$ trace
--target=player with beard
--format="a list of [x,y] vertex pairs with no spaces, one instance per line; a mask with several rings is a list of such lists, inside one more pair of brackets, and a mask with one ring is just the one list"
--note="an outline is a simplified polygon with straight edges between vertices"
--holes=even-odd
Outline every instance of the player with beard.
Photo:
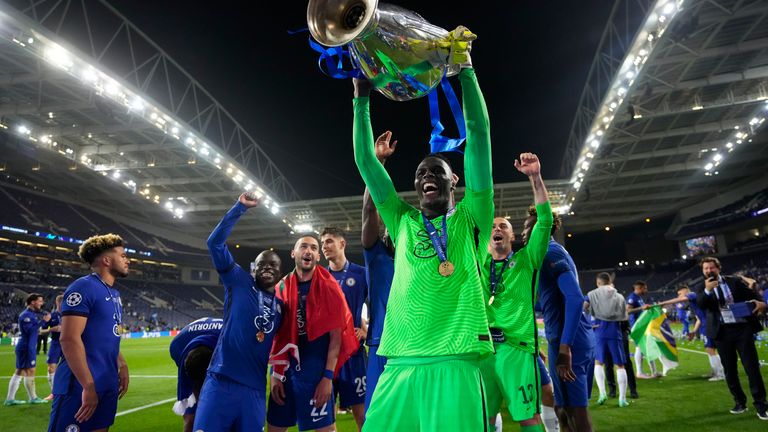
[[29,403],[34,404],[48,403],[48,398],[44,399],[37,397],[35,385],[36,355],[37,357],[36,345],[39,335],[49,331],[41,329],[51,320],[51,314],[41,313],[44,300],[42,295],[33,292],[26,299],[27,308],[18,315],[18,325],[20,332],[20,336],[14,350],[16,355],[16,369],[14,374],[10,379],[7,397],[4,403],[5,407],[24,404],[27,402],[14,399],[22,379],[29,397]]
[[540,390],[542,378],[539,373],[537,332],[536,328],[534,306],[536,302],[538,283],[538,273],[546,254],[552,223],[552,214],[546,188],[540,174],[540,163],[536,154],[524,153],[513,164],[522,173],[529,177],[539,217],[533,226],[527,226],[526,245],[517,251],[512,250],[513,233],[508,221],[500,216],[494,219],[488,249],[480,265],[481,277],[484,283],[484,294],[491,334],[496,353],[482,364],[487,398],[488,418],[493,418],[505,400],[511,417],[520,424],[523,432],[542,430],[539,413],[541,400]]
[[268,432],[283,432],[297,423],[300,431],[313,430],[328,432],[335,430],[333,380],[345,362],[360,349],[360,344],[355,331],[353,320],[343,293],[338,283],[328,270],[319,265],[319,242],[314,236],[306,235],[297,240],[291,254],[296,268],[279,283],[277,295],[284,303],[284,323],[275,339],[270,362],[273,366],[268,414]]
[[79,247],[78,256],[94,270],[90,275],[79,278],[66,289],[61,311],[62,316],[60,342],[64,356],[54,377],[53,400],[48,431],[106,431],[114,422],[118,400],[127,392],[129,381],[128,367],[120,350],[120,342],[122,330],[122,305],[119,292],[114,287],[116,279],[128,276],[129,262],[122,237],[113,234],[90,237]]
[[[399,197],[389,176],[375,153],[369,108],[370,82],[355,79],[354,120],[353,134],[355,162],[395,246],[395,270],[378,354],[387,357],[388,361],[366,415],[365,432],[404,430],[438,431],[443,430],[480,431],[487,427],[482,380],[478,366],[481,359],[493,352],[483,300],[483,290],[478,271],[478,257],[490,235],[494,211],[489,117],[468,53],[464,52],[459,56],[451,56],[463,67],[458,77],[461,83],[467,136],[464,158],[466,189],[463,200],[456,204],[453,193],[459,178],[444,157],[433,154],[423,159],[415,171],[414,182],[420,209],[415,208]],[[467,29],[458,28],[451,33],[454,39],[466,41],[475,38]]]
[[214,266],[219,274],[225,289],[224,304],[224,323],[201,392],[194,423],[194,430],[215,431],[245,431],[262,430],[265,420],[267,375],[268,361],[273,339],[281,322],[282,304],[275,294],[274,286],[281,277],[281,260],[275,252],[268,250],[261,252],[255,260],[253,276],[236,263],[226,245],[226,241],[233,227],[249,208],[257,207],[259,201],[245,192],[214,229],[208,239],[207,244]]

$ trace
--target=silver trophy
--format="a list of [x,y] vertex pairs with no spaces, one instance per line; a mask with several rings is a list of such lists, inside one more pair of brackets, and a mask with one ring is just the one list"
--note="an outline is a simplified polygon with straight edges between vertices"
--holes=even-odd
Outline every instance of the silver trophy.
[[309,0],[307,18],[309,31],[316,41],[324,46],[333,47],[347,44],[354,67],[360,70],[378,91],[390,99],[397,101],[412,100],[429,94],[440,82],[444,75],[451,76],[460,72],[460,65],[448,65],[450,51],[449,32],[428,22],[416,13],[401,7],[372,0]]

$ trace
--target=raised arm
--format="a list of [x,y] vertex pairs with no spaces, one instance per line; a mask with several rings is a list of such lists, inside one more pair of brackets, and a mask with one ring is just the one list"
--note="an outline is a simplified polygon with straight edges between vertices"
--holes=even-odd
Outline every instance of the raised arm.
[[[366,186],[363,199],[362,226],[361,240],[362,246],[366,249],[371,248],[379,238],[380,229],[379,222],[379,215],[377,210],[370,195],[369,189]],[[394,153],[397,144],[397,140],[391,141],[392,131],[387,131],[378,137],[375,143],[375,154],[377,159],[383,166],[388,158]]]
[[514,164],[516,169],[527,176],[531,184],[536,206],[537,220],[532,230],[529,241],[525,248],[527,254],[534,269],[540,268],[546,254],[551,232],[553,221],[553,217],[551,207],[548,198],[547,190],[542,179],[540,172],[541,168],[539,159],[534,153],[522,153],[519,159],[515,159]]
[[353,101],[354,109],[353,137],[354,155],[355,163],[376,205],[384,202],[396,193],[393,183],[381,162],[376,158],[373,135],[371,126],[369,105],[371,85],[367,80],[353,79],[355,97]]
[[242,215],[250,208],[257,206],[259,202],[257,199],[251,199],[244,193],[239,197],[238,201],[225,215],[219,223],[214,229],[207,240],[207,245],[215,267],[220,274],[229,271],[235,266],[235,262],[226,244],[226,241],[232,229]]
[[467,189],[477,192],[484,191],[493,188],[491,152],[490,125],[488,111],[473,68],[463,68],[459,75],[462,89],[462,97],[467,137],[465,152],[465,180]]

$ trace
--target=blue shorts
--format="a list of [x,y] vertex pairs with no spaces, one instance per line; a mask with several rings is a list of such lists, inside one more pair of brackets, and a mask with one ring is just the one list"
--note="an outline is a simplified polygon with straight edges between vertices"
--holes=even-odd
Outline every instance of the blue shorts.
[[609,339],[595,338],[595,359],[601,363],[605,363],[609,355],[615,366],[624,366],[627,362],[626,354],[623,348],[623,341],[620,339]]
[[540,384],[542,387],[551,384],[552,380],[542,359],[541,356],[537,356],[537,361],[539,370],[540,378]]
[[[594,371],[594,360],[595,362],[594,350],[590,347],[589,349],[580,351],[572,349],[572,367],[576,380],[572,382],[567,382],[563,381],[555,374],[552,381],[555,401],[555,405],[559,407],[588,407],[591,394]],[[549,343],[548,353],[550,370],[556,370],[556,361],[559,348],[559,343]]]
[[715,349],[716,348],[714,340],[710,338],[705,335],[703,335],[704,347],[707,348]]
[[225,376],[209,372],[208,373],[200,393],[200,400],[198,401],[193,430],[212,431],[262,431],[264,426],[266,403],[266,389],[255,389],[236,382]]
[[318,381],[305,381],[296,378],[296,374],[290,374],[284,383],[285,395],[284,405],[279,405],[270,397],[268,403],[267,420],[268,424],[279,427],[291,427],[298,423],[298,427],[300,431],[312,430],[329,426],[335,423],[335,400],[333,390],[328,402],[320,408],[315,408],[313,398]]
[[66,394],[58,394],[54,395],[49,422],[48,432],[86,432],[110,427],[114,422],[118,400],[118,389],[110,390],[98,393],[99,402],[94,413],[90,419],[83,423],[77,423],[75,419],[75,415],[80,408],[82,403],[82,388],[76,380],[72,379],[69,390]]
[[364,404],[366,397],[366,380],[367,356],[364,348],[344,362],[340,370],[338,376],[334,382],[334,388],[338,393],[341,408],[346,408],[360,404]]
[[52,339],[48,351],[47,364],[58,364],[61,359],[63,355],[60,343],[58,339]]
[[28,369],[36,367],[36,359],[37,355],[36,351],[36,347],[34,344],[25,348],[17,345],[15,349],[16,359],[16,369]]
[[369,354],[367,372],[367,384],[365,402],[365,410],[367,411],[368,408],[380,376],[384,370],[384,367],[387,361],[386,357],[380,356],[377,355],[378,346],[370,346],[368,354]]

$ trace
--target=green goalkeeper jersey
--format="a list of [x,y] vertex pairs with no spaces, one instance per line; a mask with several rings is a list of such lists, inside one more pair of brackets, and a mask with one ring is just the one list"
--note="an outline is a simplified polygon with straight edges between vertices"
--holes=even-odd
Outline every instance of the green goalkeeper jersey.
[[[490,327],[503,330],[506,343],[533,354],[536,349],[537,331],[535,321],[534,306],[537,298],[538,274],[547,253],[553,220],[550,203],[548,201],[536,206],[537,214],[537,221],[533,228],[527,245],[515,252],[503,268],[505,261],[495,261],[490,253],[485,252],[480,267],[484,290],[485,303]],[[491,264],[496,267],[495,273],[497,278],[501,275],[492,304],[488,305],[491,295],[491,281],[490,274]]]
[[[483,289],[478,270],[479,249],[484,250],[491,231],[494,212],[489,119],[486,107],[473,69],[463,69],[460,74],[467,138],[464,167],[466,184],[466,191],[463,199],[447,217],[447,258],[456,266],[453,274],[445,278],[438,273],[440,263],[426,230],[419,211],[398,197],[389,175],[375,156],[368,97],[359,97],[354,100],[354,123],[353,134],[355,161],[395,245],[395,271],[387,306],[384,328],[378,354],[388,357],[439,356],[463,354],[484,354],[493,352],[483,300]],[[433,225],[441,229],[444,215],[431,220]]]

